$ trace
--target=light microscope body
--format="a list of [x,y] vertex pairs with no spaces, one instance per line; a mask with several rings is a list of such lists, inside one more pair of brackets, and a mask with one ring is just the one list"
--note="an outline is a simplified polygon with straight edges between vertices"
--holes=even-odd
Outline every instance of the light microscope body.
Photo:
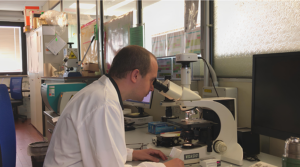
[[[154,83],[154,87],[164,96],[175,101],[171,104],[164,104],[169,106],[173,105],[180,106],[181,110],[187,113],[191,112],[196,108],[208,109],[214,111],[219,118],[220,122],[220,130],[219,134],[213,142],[209,137],[207,140],[210,140],[209,144],[205,144],[200,146],[192,147],[188,148],[188,147],[179,146],[173,147],[169,157],[178,158],[184,161],[184,164],[199,163],[200,159],[210,158],[214,158],[229,162],[234,164],[241,165],[243,164],[243,151],[241,146],[237,142],[237,122],[230,110],[222,104],[211,99],[203,99],[196,93],[190,89],[191,79],[191,74],[189,66],[189,63],[196,61],[198,55],[194,54],[181,54],[176,56],[176,62],[182,63],[181,76],[181,82],[182,86],[179,86],[172,82],[168,80],[164,81],[163,83],[157,80]],[[187,117],[185,120],[170,121],[170,123],[174,123],[179,126],[183,129],[190,131],[198,130],[198,128],[192,128],[194,127],[201,126],[205,124],[207,125],[212,121],[207,121],[202,119],[198,119],[194,120]],[[235,98],[223,98],[223,100],[233,100],[236,107]],[[187,144],[191,144],[190,140]],[[187,130],[188,126],[190,130]],[[180,133],[184,133],[184,130]],[[160,104],[164,105],[163,103]],[[236,112],[235,115],[236,118]]]
[[[186,164],[199,162],[199,159],[192,159],[198,152],[200,159],[214,157],[214,158],[229,162],[234,164],[241,165],[243,164],[243,151],[241,146],[237,142],[237,123],[232,114],[225,106],[220,103],[216,102],[212,99],[203,99],[198,101],[176,101],[176,104],[182,106],[186,106],[187,108],[196,106],[202,108],[213,110],[218,116],[220,120],[221,127],[220,132],[217,138],[213,141],[212,152],[208,152],[207,149],[208,145],[202,147],[190,149],[184,149],[179,146],[173,148],[170,154],[170,157],[175,158],[179,158],[183,160]],[[224,100],[236,100],[233,98],[222,98]],[[198,123],[191,120],[191,124]],[[219,100],[220,98],[215,98]],[[185,157],[188,155],[190,157]]]

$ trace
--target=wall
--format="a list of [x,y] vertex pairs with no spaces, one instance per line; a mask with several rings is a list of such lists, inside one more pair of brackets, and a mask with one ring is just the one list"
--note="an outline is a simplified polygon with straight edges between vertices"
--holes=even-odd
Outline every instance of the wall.
[[23,11],[2,11],[4,10],[0,11],[0,21],[16,22],[24,22],[24,16],[22,12]]
[[[28,97],[30,93],[28,92],[23,92],[23,105],[19,106],[18,105],[19,114],[23,115],[27,115],[27,118],[31,118],[30,111],[30,97]],[[10,77],[4,76],[0,76],[0,84],[4,84],[8,86],[9,88],[10,82]],[[29,80],[30,79],[26,76],[25,78],[23,75],[23,80],[22,89],[30,89]]]

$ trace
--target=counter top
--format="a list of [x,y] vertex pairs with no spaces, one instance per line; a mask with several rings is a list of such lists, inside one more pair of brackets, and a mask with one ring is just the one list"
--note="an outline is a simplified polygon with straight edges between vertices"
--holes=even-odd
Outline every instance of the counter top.
[[[125,132],[125,136],[126,144],[140,143],[144,143],[144,145],[151,143],[152,143],[152,138],[156,136],[156,135],[149,133],[147,127],[141,127],[143,128],[138,128],[132,131],[127,131]],[[275,166],[280,167],[282,166],[282,161],[281,157],[278,157],[264,153],[260,153],[260,154],[256,156],[263,162],[268,163]],[[244,160],[243,163],[242,167],[248,167],[258,162],[259,161],[250,161]],[[222,161],[221,164],[222,164],[221,167],[230,167],[231,164],[233,166],[231,167],[236,167],[239,165],[235,165]],[[136,165],[137,165],[142,162],[138,161],[133,161],[131,162],[127,162],[127,164]],[[187,167],[200,167],[200,165],[198,164],[195,164],[191,165],[184,165]],[[159,149],[161,149],[161,147],[157,147],[152,144],[153,145],[148,148]],[[170,152],[172,148],[163,148],[164,150],[163,152],[168,149],[169,149]],[[169,160],[172,158],[168,157]]]

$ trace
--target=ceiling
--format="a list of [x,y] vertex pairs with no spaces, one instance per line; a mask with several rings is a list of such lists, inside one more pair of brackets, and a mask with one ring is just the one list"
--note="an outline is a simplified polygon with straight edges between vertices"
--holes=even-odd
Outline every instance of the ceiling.
[[[49,0],[31,0],[32,1],[24,0],[0,0],[0,20],[3,21],[24,21],[24,17],[22,11],[24,10],[25,6],[40,6],[40,10],[46,4]],[[104,0],[103,6],[104,8],[104,15],[107,16],[111,16],[115,15],[118,16],[124,14],[128,12],[136,9],[136,2],[137,0]],[[76,9],[70,7],[72,4],[76,2],[76,0],[63,0],[63,10],[68,13],[72,13],[74,14],[76,13]],[[92,15],[96,16],[96,7],[94,7],[90,9],[80,9],[80,14]],[[143,0],[142,3],[144,8],[157,2],[161,0]],[[125,1],[129,2],[128,3],[112,10],[106,10],[109,8],[116,5],[121,3],[121,4],[125,2]],[[89,4],[95,4],[95,0],[80,0],[80,3]],[[60,5],[58,5],[55,9],[60,11]],[[58,0],[51,0],[49,1],[60,1]],[[98,3],[99,7],[100,9],[100,5]],[[100,2],[100,0],[97,1]]]
[[0,0],[0,10],[11,11],[23,11],[25,6],[42,6],[49,0],[37,0],[33,1],[21,0]]

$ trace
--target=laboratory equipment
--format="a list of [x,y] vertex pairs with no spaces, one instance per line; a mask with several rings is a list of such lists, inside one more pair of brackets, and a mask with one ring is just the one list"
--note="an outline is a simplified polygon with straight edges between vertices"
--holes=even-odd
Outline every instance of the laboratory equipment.
[[292,138],[288,138],[285,142],[284,153],[282,159],[282,166],[285,167],[293,167],[300,166],[300,139],[297,137],[290,137]]
[[[233,115],[231,111],[219,101],[230,104],[232,106],[236,109],[236,102],[234,98],[217,98],[203,99],[194,91],[190,90],[191,78],[190,62],[194,62],[198,60],[197,54],[188,53],[176,55],[176,62],[182,63],[181,74],[181,81],[182,87],[175,84],[168,80],[164,81],[163,83],[157,80],[154,82],[154,86],[159,92],[161,94],[170,99],[175,99],[173,105],[179,105],[182,111],[186,111],[186,118],[183,120],[176,119],[167,121],[173,124],[179,126],[183,129],[181,132],[180,137],[184,139],[184,142],[182,146],[173,147],[169,157],[178,158],[184,161],[184,164],[199,163],[200,158],[207,158],[211,157],[239,165],[243,165],[243,151],[241,147],[237,142],[237,124],[234,117],[236,115],[236,110],[234,110],[235,115]],[[214,122],[209,120],[199,119],[191,119],[191,115],[199,111],[199,108],[207,108],[215,112],[220,119],[221,127],[219,133],[215,139],[212,138],[212,133]]]
[[72,44],[75,44],[72,42],[68,42],[69,48],[65,48],[64,51],[64,60],[63,58],[64,63],[65,73],[64,72],[63,77],[78,77],[82,76],[80,72],[78,72],[77,68],[81,68],[77,66],[79,61],[78,58],[78,49],[76,48],[72,48]]
[[[172,113],[172,107],[170,106],[165,106],[166,108],[165,112],[165,116],[162,116],[161,119],[162,122],[166,122],[170,119],[176,119],[180,118],[178,116],[174,116]],[[172,100],[171,100],[166,97],[165,97],[164,101],[164,105],[168,105],[166,104],[171,103],[171,104],[176,101]],[[171,77],[172,76],[165,76],[165,80],[169,79],[170,81]]]
[[[66,104],[70,99],[76,92],[72,92],[74,91],[78,91],[85,87],[86,85],[86,83],[82,83],[78,82],[79,83],[43,83],[41,87],[41,91],[43,102],[44,100],[45,105],[49,110],[54,112],[58,114],[59,115],[61,114],[63,110],[62,106],[65,106]],[[63,92],[70,92],[72,93],[64,94],[60,94]]]
[[269,54],[253,55],[252,101],[252,126],[251,124],[252,131],[263,135],[280,139],[285,140],[291,136],[300,137],[300,123],[299,100],[300,91],[299,87],[300,83],[300,74],[299,76],[300,68],[300,52],[291,52],[287,53],[277,53]]

